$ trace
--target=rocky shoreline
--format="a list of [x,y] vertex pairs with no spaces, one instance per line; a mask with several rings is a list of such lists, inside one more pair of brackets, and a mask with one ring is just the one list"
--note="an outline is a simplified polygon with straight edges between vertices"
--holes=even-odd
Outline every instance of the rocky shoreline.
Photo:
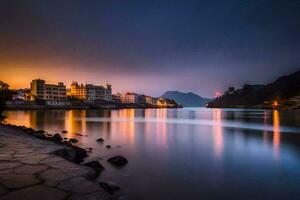
[[[120,189],[118,186],[104,182],[95,182],[96,178],[104,169],[102,165],[97,161],[92,161],[87,163],[81,164],[84,158],[88,156],[88,150],[75,146],[72,142],[61,137],[59,133],[49,134],[42,130],[37,131],[23,126],[18,126],[7,124],[0,124],[0,200],[29,200],[42,199],[51,200],[62,199],[74,200],[97,199],[102,200],[115,199],[111,194]],[[127,159],[118,155],[108,159],[108,162],[118,167],[127,164]]]

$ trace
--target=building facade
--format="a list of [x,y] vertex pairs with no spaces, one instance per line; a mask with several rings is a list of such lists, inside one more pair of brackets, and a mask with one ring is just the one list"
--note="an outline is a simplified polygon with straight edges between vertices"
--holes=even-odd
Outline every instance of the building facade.
[[47,104],[52,105],[61,105],[65,104],[66,100],[66,86],[61,82],[60,81],[57,85],[55,84],[45,84],[47,83],[43,80],[39,79],[34,79],[36,80],[32,80],[30,90],[30,100],[37,100],[35,99],[45,100]]
[[102,86],[97,86],[90,84],[85,84],[87,85],[80,84],[80,86],[77,82],[73,82],[71,85],[70,92],[69,90],[68,96],[74,97],[74,98],[86,101],[90,101],[101,100],[112,101],[112,86],[107,84],[106,87]]
[[86,87],[82,84],[79,85],[77,82],[72,82],[69,93],[66,95],[73,97],[77,99],[84,100],[86,100]]
[[131,92],[128,92],[124,94],[121,96],[121,103],[138,103],[139,99],[139,95],[135,93]]
[[157,102],[156,98],[150,97],[152,96],[143,95],[139,95],[138,100],[139,98],[138,103],[143,103],[147,104],[156,105],[157,103]]

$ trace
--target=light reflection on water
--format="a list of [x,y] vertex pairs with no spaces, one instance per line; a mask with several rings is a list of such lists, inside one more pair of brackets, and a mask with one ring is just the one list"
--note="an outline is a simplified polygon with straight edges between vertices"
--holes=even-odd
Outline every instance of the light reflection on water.
[[223,141],[222,124],[222,118],[221,113],[222,115],[222,110],[220,109],[214,109],[213,112],[213,118],[214,126],[213,124],[214,136],[214,149],[216,157],[216,158],[220,158],[223,151]]
[[[6,111],[7,122],[32,127],[36,129],[44,129],[51,133],[63,130],[69,131],[64,137],[77,138],[82,147],[93,147],[93,152],[87,160],[100,159],[106,169],[100,178],[106,180],[111,180],[119,184],[123,190],[118,194],[128,199],[196,199],[200,198],[209,199],[222,199],[226,198],[237,199],[292,199],[299,196],[300,172],[300,115],[298,111],[278,111],[227,109],[186,108],[188,109],[135,109],[109,110],[77,110],[21,111]],[[125,155],[129,159],[129,163],[126,167],[116,170],[104,161],[109,157],[117,154]],[[106,140],[104,145],[100,144],[94,140],[102,136]],[[109,143],[113,148],[108,150],[103,146]],[[79,136],[75,133],[79,133],[85,136]]]
[[273,135],[273,141],[274,151],[277,159],[279,159],[280,147],[280,124],[279,111],[275,110],[273,112],[273,128],[274,126]]

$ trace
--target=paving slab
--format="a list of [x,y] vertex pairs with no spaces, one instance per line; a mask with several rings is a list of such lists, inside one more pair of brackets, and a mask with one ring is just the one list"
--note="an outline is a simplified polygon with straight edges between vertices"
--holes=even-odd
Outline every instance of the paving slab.
[[47,169],[48,167],[44,165],[24,165],[14,169],[14,172],[18,174],[35,174],[43,171]]
[[0,196],[3,195],[9,191],[8,189],[1,185],[0,186]]
[[22,165],[22,163],[18,162],[0,162],[0,170],[2,170],[14,168],[18,167]]
[[113,200],[113,197],[112,197],[105,193],[101,192],[95,192],[95,193],[84,195],[73,194],[68,200]]
[[1,200],[62,200],[66,198],[67,197],[67,193],[64,192],[57,189],[48,187],[42,185],[38,185],[36,186],[30,187],[19,190],[14,191],[2,197]]
[[15,189],[20,188],[37,184],[41,182],[36,176],[32,175],[22,174],[22,175],[20,174],[16,175],[18,174],[10,173],[12,174],[0,175],[0,182],[5,186],[10,189]]
[[94,182],[89,181],[84,178],[80,177],[75,177],[77,178],[72,178],[62,182],[56,187],[59,188],[63,190],[70,191],[75,193],[86,194],[103,191],[99,186],[94,184]]
[[89,180],[86,178],[93,178],[95,173],[92,169],[82,165],[75,164],[53,154],[53,151],[63,148],[63,146],[55,143],[38,139],[28,135],[18,129],[4,126],[0,124],[0,200],[58,200],[62,199],[65,200],[69,199],[104,200],[112,199],[112,197],[98,185],[98,183]]

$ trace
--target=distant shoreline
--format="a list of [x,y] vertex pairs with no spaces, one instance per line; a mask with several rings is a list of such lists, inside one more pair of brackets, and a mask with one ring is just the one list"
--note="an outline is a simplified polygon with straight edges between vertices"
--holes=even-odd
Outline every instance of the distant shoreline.
[[[103,106],[99,107],[81,106],[42,106],[38,105],[32,106],[22,106],[18,105],[20,106],[7,106],[4,111],[16,111],[37,110],[109,110],[130,109],[170,109],[187,108],[191,108],[189,107],[178,106],[172,107],[167,107],[147,106],[132,105],[130,106]],[[268,110],[296,110],[294,111],[300,110],[299,108],[291,108],[285,107],[274,109],[273,107],[261,106],[234,106],[228,107],[224,106],[222,107],[200,107],[198,108],[219,109],[247,109]]]
[[113,110],[122,109],[150,109],[165,108],[169,109],[174,108],[184,108],[181,106],[167,106],[163,107],[159,106],[143,105],[138,104],[132,105],[134,104],[128,105],[109,105],[91,106],[87,105],[77,106],[59,106],[39,105],[24,105],[20,104],[22,105],[7,105],[5,109],[5,110],[9,111],[18,110],[83,110],[96,109],[94,110],[101,109],[109,109]]
[[300,110],[299,108],[289,107],[279,107],[275,109],[273,108],[275,107],[269,106],[260,105],[248,106],[244,106],[238,105],[240,106],[223,106],[215,107],[209,106],[205,108],[219,109],[217,108],[222,109],[249,109],[266,110]]

